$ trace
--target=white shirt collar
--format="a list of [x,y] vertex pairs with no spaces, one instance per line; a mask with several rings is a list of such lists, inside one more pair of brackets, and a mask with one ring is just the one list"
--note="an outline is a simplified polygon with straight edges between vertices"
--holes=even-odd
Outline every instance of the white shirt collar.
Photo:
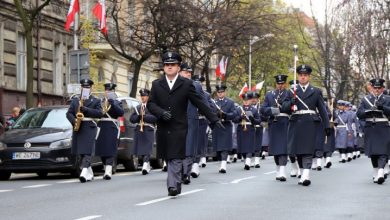
[[[305,92],[306,89],[307,91],[308,86],[309,88],[309,83],[305,84],[307,85],[303,85],[299,84],[299,85],[304,92]],[[304,90],[303,88],[304,86],[305,88]]]
[[169,88],[172,89],[174,84],[175,84],[175,82],[177,79],[179,74],[176,74],[175,78],[173,80],[169,80],[167,76],[164,77],[166,78]]

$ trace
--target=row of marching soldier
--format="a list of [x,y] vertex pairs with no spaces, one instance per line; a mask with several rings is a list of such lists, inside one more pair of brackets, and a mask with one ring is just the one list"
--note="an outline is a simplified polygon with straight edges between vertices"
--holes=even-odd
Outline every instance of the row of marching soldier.
[[81,173],[79,178],[80,182],[92,181],[94,177],[93,171],[91,165],[92,156],[99,156],[105,166],[105,171],[103,179],[110,180],[112,175],[114,162],[116,156],[119,133],[118,117],[123,116],[124,112],[121,103],[115,99],[115,90],[116,84],[108,83],[104,85],[105,89],[105,96],[102,100],[92,95],[92,91],[93,81],[89,79],[84,79],[80,81],[81,87],[81,94],[73,97],[66,115],[69,122],[73,125],[72,146],[72,153],[80,157],[81,163]]

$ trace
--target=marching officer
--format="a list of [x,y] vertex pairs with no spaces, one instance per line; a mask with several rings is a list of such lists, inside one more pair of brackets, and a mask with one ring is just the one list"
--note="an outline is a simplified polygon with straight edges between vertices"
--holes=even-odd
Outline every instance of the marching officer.
[[118,118],[119,117],[123,116],[124,112],[121,101],[115,100],[116,97],[115,92],[116,84],[110,83],[104,84],[105,90],[105,96],[103,100],[102,106],[103,112],[103,117],[99,120],[97,124],[100,129],[99,136],[96,142],[96,146],[95,155],[101,157],[102,161],[105,166],[105,171],[103,179],[110,180],[112,175],[112,170],[114,163],[115,158],[117,154],[118,141],[120,133]]
[[[190,184],[190,175],[194,178],[198,177],[200,173],[199,168],[199,159],[201,149],[199,147],[199,118],[198,109],[189,101],[187,109],[188,126],[188,130],[186,140],[186,158],[183,162],[183,184]],[[180,76],[181,76],[190,80],[192,79],[192,69],[187,63],[183,63],[180,67],[181,67]],[[199,94],[202,98],[202,102],[209,107],[209,104],[203,92],[201,84],[197,81],[192,81],[195,88],[197,94]]]
[[157,117],[157,128],[156,132],[157,144],[157,152],[162,158],[168,161],[168,168],[167,187],[169,196],[175,196],[181,193],[181,187],[183,171],[183,161],[186,156],[186,138],[188,127],[188,120],[186,114],[189,99],[211,123],[211,125],[220,128],[224,127],[217,117],[206,104],[204,104],[201,97],[196,91],[192,81],[180,76],[179,75],[181,59],[180,54],[173,52],[167,52],[163,54],[162,60],[164,65],[164,71],[165,75],[161,78],[153,81],[151,90],[151,94],[147,106],[151,113]]
[[334,117],[334,113],[333,104],[334,104],[332,99],[331,99],[326,103],[327,105],[327,109],[330,122],[330,127],[331,129],[330,136],[326,137],[325,143],[324,145],[323,156],[325,159],[325,168],[329,168],[332,166],[332,162],[331,159],[332,155],[335,150],[335,130]]
[[236,109],[233,101],[225,96],[225,91],[227,87],[224,85],[217,85],[216,87],[217,95],[217,99],[213,101],[216,108],[218,117],[220,118],[225,129],[215,128],[212,132],[212,142],[214,150],[221,156],[221,165],[218,173],[226,173],[227,167],[227,161],[229,153],[233,150],[232,138],[233,126],[232,121],[236,116]]
[[317,108],[321,117],[324,121],[324,125],[326,130],[326,136],[330,135],[329,121],[324,102],[321,94],[321,90],[313,86],[309,83],[312,70],[310,66],[306,65],[301,65],[297,67],[298,79],[299,83],[296,87],[296,93],[294,96],[294,91],[290,91],[282,105],[282,112],[291,113],[288,129],[288,146],[289,153],[297,156],[299,166],[300,166],[303,170],[299,184],[306,186],[310,185],[311,183],[309,175],[316,142],[317,125],[319,127],[320,119],[316,111]]
[[143,164],[142,169],[142,174],[147,175],[151,170],[150,161],[150,157],[152,153],[153,147],[155,140],[155,125],[157,118],[152,114],[151,114],[146,105],[149,99],[150,91],[146,88],[138,90],[141,97],[141,104],[136,107],[136,111],[130,116],[130,122],[137,124],[134,131],[134,151],[133,153],[139,157],[142,157]]
[[362,99],[357,112],[358,119],[365,120],[364,132],[364,136],[366,147],[366,154],[371,158],[371,162],[374,169],[374,183],[382,184],[385,180],[384,175],[384,168],[390,152],[390,129],[388,117],[390,116],[390,97],[386,95],[383,95],[385,79],[372,79],[370,82],[372,86],[372,93],[366,96]]
[[93,81],[89,79],[83,79],[80,81],[81,87],[81,96],[74,96],[71,101],[69,108],[66,114],[67,118],[74,128],[72,136],[72,153],[81,156],[81,173],[79,179],[82,183],[93,180],[94,175],[91,166],[91,162],[92,156],[95,150],[96,137],[98,136],[98,128],[95,119],[103,116],[103,113],[100,99],[95,97],[91,93]]
[[286,181],[285,169],[287,162],[287,132],[289,120],[289,115],[285,113],[281,113],[280,110],[283,100],[287,98],[288,92],[286,89],[286,85],[287,75],[280,74],[280,75],[275,76],[276,85],[276,89],[271,91],[267,92],[263,103],[261,109],[262,114],[269,117],[268,123],[269,131],[269,136],[270,140],[269,145],[269,153],[274,156],[274,160],[277,167],[276,174],[276,180]]
[[352,125],[349,114],[346,111],[346,102],[342,100],[338,100],[337,105],[338,111],[336,111],[335,115],[335,119],[334,123],[336,127],[336,137],[335,141],[336,147],[338,150],[340,154],[340,161],[338,162],[345,163],[347,160],[346,154],[347,152],[348,137],[352,135]]
[[[321,115],[318,115],[319,119],[320,117],[320,122],[318,126],[317,127],[317,132],[316,143],[313,157],[312,166],[312,170],[322,171],[322,159],[323,155],[326,136],[325,131],[325,127],[323,123],[324,120],[322,119]],[[329,112],[327,108],[326,102],[325,102],[324,98],[323,98],[326,111],[326,116],[329,120]],[[322,98],[322,94],[321,92],[321,96]]]
[[[254,167],[256,168],[260,168],[260,158],[262,150],[263,129],[262,123],[263,122],[259,122],[261,123],[255,125],[255,140],[254,163]],[[253,91],[252,94],[252,104],[260,116],[261,121],[262,121],[265,120],[263,116],[263,113],[261,113],[261,105],[259,100],[260,96],[261,95],[257,92]]]
[[256,108],[252,106],[252,93],[246,93],[242,95],[243,105],[238,107],[237,111],[239,114],[235,117],[233,121],[238,124],[237,129],[237,145],[238,151],[245,159],[245,163],[244,170],[250,170],[251,162],[251,157],[255,150],[255,125],[260,124],[261,120]]

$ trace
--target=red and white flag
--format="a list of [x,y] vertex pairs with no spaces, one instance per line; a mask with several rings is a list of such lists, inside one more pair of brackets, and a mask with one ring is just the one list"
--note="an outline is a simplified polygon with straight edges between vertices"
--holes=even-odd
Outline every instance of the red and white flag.
[[228,59],[227,56],[224,62],[224,65],[223,72],[221,72],[221,80],[224,80],[225,78],[225,77],[227,71],[227,67]]
[[252,91],[261,90],[263,86],[264,82],[263,80],[262,82],[258,83],[254,86],[252,87]]
[[225,74],[225,68],[224,57],[222,57],[216,69],[216,77],[218,78],[222,78],[222,80]]
[[66,31],[70,31],[70,28],[74,23],[76,12],[77,14],[80,10],[79,5],[79,1],[77,0],[71,0],[70,4],[70,8],[69,8],[65,25],[65,29]]
[[98,2],[93,9],[93,13],[98,20],[100,21],[100,28],[101,32],[105,35],[107,35],[106,17],[106,13],[105,0],[99,0]]
[[242,97],[242,95],[248,91],[248,86],[246,82],[240,91],[239,96]]

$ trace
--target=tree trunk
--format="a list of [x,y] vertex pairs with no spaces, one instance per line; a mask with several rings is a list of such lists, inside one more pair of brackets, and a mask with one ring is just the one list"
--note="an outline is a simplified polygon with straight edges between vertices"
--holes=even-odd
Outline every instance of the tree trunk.
[[138,61],[140,62],[135,62],[134,65],[134,72],[132,84],[132,88],[130,93],[130,97],[136,97],[138,85],[138,81],[140,72],[143,62],[144,61]]
[[33,101],[33,84],[34,80],[33,73],[33,63],[34,59],[33,54],[33,45],[32,32],[31,28],[24,27],[26,28],[25,32],[26,40],[27,60],[27,77],[26,96],[26,108],[28,109],[34,106]]

